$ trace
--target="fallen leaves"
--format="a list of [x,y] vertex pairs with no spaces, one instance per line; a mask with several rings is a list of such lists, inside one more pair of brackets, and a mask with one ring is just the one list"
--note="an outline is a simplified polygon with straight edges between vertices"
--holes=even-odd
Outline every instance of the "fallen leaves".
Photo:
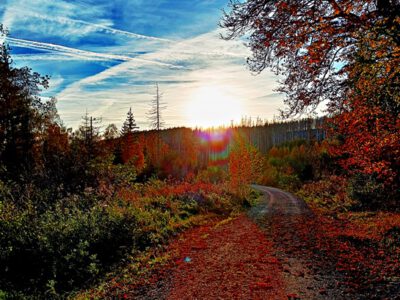
[[168,299],[217,299],[221,297],[225,299],[287,299],[284,290],[284,284],[280,275],[279,261],[271,255],[272,243],[266,239],[265,234],[244,215],[239,217],[222,222],[215,226],[208,228],[206,232],[199,232],[195,235],[190,235],[184,242],[177,245],[177,251],[192,258],[192,264],[182,264],[172,273],[173,282]]

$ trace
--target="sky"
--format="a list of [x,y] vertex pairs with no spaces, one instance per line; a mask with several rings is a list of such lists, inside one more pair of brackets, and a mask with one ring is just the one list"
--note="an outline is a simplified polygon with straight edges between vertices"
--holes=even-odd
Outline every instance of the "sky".
[[273,90],[277,87],[277,77],[267,70],[256,76],[249,71],[245,59],[251,54],[242,40],[226,41],[221,39],[218,23],[222,16],[222,9],[226,8],[229,0],[0,0],[0,21],[10,32],[6,42],[12,47],[12,57],[17,67],[28,66],[40,73],[51,77],[50,88],[42,92],[43,98],[56,96],[58,112],[66,127],[77,128],[85,112],[95,117],[101,117],[103,126],[113,123],[120,127],[125,119],[130,106],[140,129],[147,129],[149,125],[147,113],[155,93],[157,82],[167,107],[162,113],[167,127],[184,126],[208,126],[229,125],[232,121],[236,123],[244,116],[271,120],[279,114],[278,110],[283,104],[283,96]]

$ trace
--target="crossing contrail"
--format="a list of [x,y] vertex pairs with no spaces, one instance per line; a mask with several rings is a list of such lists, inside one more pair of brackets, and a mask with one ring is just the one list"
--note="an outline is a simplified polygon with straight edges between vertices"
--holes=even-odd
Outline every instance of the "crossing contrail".
[[34,41],[9,37],[6,37],[6,40],[12,45],[20,47],[50,51],[54,52],[58,52],[71,56],[89,60],[94,59],[92,60],[121,61],[134,61],[149,64],[153,64],[171,68],[176,68],[180,69],[184,67],[181,66],[157,61],[138,58],[115,54],[94,52],[55,44]]
[[56,22],[61,24],[78,25],[84,26],[91,30],[96,31],[101,31],[112,34],[117,35],[122,35],[131,38],[138,39],[142,39],[161,42],[166,43],[171,43],[176,41],[168,39],[162,38],[146,35],[140,34],[118,29],[108,26],[85,21],[81,20],[58,16],[56,17],[45,15],[40,14],[32,11],[20,10],[21,9],[10,8],[7,13],[16,13],[20,15],[24,15],[52,22]]

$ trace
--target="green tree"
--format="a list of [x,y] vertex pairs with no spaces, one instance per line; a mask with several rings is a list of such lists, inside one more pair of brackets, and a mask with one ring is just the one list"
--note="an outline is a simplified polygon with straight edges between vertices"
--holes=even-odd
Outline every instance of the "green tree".
[[86,151],[88,160],[92,159],[97,156],[100,151],[96,145],[100,138],[100,128],[101,118],[91,116],[86,112],[85,116],[82,117],[82,123],[79,127],[77,134],[78,139],[83,142],[83,146]]
[[[47,88],[49,77],[38,74],[27,67],[17,68],[13,67],[13,62],[10,56],[10,50],[7,44],[3,43],[0,47],[0,163],[7,168],[9,174],[13,174],[17,178],[31,173],[37,164],[39,159],[38,150],[42,143],[44,133],[49,124],[53,122],[56,117],[55,103],[54,99],[45,103],[41,101],[39,94],[42,88]],[[5,36],[7,33],[0,24],[0,35]]]
[[119,134],[118,129],[115,124],[110,124],[105,128],[104,132],[103,137],[104,135],[104,139],[108,140],[112,140],[118,138]]
[[121,130],[121,135],[124,136],[128,134],[131,134],[138,130],[139,128],[137,125],[132,112],[132,109],[130,108],[127,114],[127,117],[125,121]]

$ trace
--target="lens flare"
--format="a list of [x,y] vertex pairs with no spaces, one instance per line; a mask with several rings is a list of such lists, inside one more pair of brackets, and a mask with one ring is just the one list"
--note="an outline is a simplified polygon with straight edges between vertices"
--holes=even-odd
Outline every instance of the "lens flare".
[[219,166],[228,164],[229,151],[231,142],[232,134],[232,129],[211,129],[207,131],[198,131],[197,134],[199,138],[201,147],[203,148],[203,151],[207,152],[209,156],[209,164],[212,166]]

